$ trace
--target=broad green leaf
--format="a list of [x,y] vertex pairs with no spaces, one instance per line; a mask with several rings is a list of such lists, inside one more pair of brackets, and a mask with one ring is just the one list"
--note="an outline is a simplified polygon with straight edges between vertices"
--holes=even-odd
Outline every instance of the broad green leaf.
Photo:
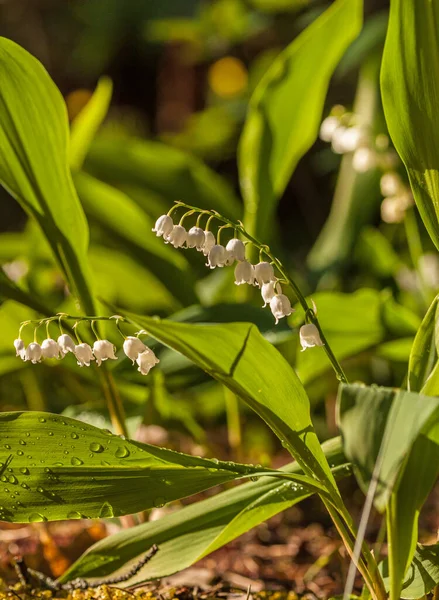
[[[62,577],[64,582],[77,577],[101,577],[118,570],[122,572],[126,562],[138,560],[154,542],[159,546],[159,552],[135,577],[130,580],[129,585],[158,577],[164,577],[188,567],[211,552],[276,514],[295,504],[307,496],[302,489],[269,478],[264,477],[255,482],[244,484],[183,508],[172,514],[166,515],[159,520],[140,525],[127,531],[122,531],[95,544],[85,552],[82,556]],[[346,463],[340,447],[340,439],[336,438],[322,445],[328,460],[334,467],[333,472],[337,479],[349,474],[349,467]],[[281,469],[293,473],[299,473],[300,469],[297,463],[292,463]]]
[[401,265],[401,260],[388,238],[379,229],[369,226],[363,229],[358,240],[356,250],[356,259],[363,271],[370,272],[380,278],[386,278],[394,276]]
[[144,141],[132,138],[108,139],[103,137],[92,144],[85,163],[86,170],[103,180],[118,186],[120,184],[138,186],[149,192],[153,192],[166,199],[169,206],[177,199],[202,208],[215,209],[231,218],[239,218],[241,211],[240,204],[231,187],[225,180],[198,159],[182,151],[158,142]]
[[0,37],[0,79],[2,83],[0,91],[0,182],[20,203],[30,216],[35,218],[50,243],[53,253],[69,284],[80,299],[84,310],[93,313],[94,307],[90,288],[86,257],[88,245],[88,229],[86,220],[74,188],[68,164],[68,123],[66,109],[62,96],[40,62],[15,43]]
[[332,476],[328,465],[312,425],[309,400],[303,387],[295,373],[280,353],[262,337],[255,325],[247,323],[211,324],[186,324],[128,314],[128,319],[136,326],[144,330],[157,340],[184,355],[209,374],[223,383],[241,398],[260,416],[264,419],[292,454],[306,473],[316,477],[323,483],[327,484],[329,490],[337,496]]
[[172,294],[184,304],[196,302],[196,295],[193,289],[194,279],[189,266],[183,254],[166,244],[151,231],[155,224],[139,207],[134,201],[119,190],[81,171],[75,174],[75,182],[78,192],[90,221],[95,222],[103,227],[110,235],[123,243],[126,250],[131,251],[132,256],[146,264],[152,273],[165,282]]
[[99,127],[107,114],[112,95],[112,81],[107,77],[103,77],[99,80],[95,91],[86,105],[72,123],[71,127],[70,158],[70,167],[75,171],[81,168],[88,150]]
[[9,299],[20,303],[45,316],[53,316],[54,311],[41,300],[37,298],[33,295],[22,289],[8,278],[6,274],[0,268],[0,299]]
[[429,308],[419,328],[414,341],[409,360],[408,377],[408,389],[412,391],[420,391],[433,370],[434,364],[437,356],[436,339],[437,316],[439,296],[436,296]]
[[334,70],[346,49],[359,33],[362,22],[362,0],[336,0],[331,6],[290,44],[276,59],[257,86],[250,101],[249,110],[239,148],[239,166],[241,187],[246,209],[246,227],[257,237],[266,238],[276,205],[286,186],[297,163],[314,142],[318,132],[328,84]]
[[428,0],[391,0],[389,23],[382,64],[381,85],[384,110],[389,132],[396,149],[406,167],[416,203],[426,227],[435,245],[439,249],[439,148],[436,133],[436,123],[439,106],[439,13],[435,2]]
[[[74,419],[40,412],[5,412],[0,414],[0,437],[3,442],[0,473],[4,485],[0,491],[0,519],[13,522],[26,522],[81,518],[112,517],[136,512],[188,496],[222,483],[247,476],[267,473],[270,469],[248,465],[199,458],[145,444],[134,442]],[[310,479],[297,474],[293,476],[300,486]],[[272,471],[277,477],[278,471]]]
[[[432,591],[435,586],[439,584],[439,544],[427,545],[417,544],[415,553],[404,580],[400,594],[401,598],[409,600],[416,600],[425,596]],[[388,560],[382,566],[382,570],[386,587],[389,587],[388,570]]]
[[[376,348],[376,355],[391,361],[408,363],[410,354],[413,344],[414,338],[410,337],[406,338],[403,338],[382,343]],[[427,392],[423,391],[427,395],[436,395],[434,394],[428,394]]]

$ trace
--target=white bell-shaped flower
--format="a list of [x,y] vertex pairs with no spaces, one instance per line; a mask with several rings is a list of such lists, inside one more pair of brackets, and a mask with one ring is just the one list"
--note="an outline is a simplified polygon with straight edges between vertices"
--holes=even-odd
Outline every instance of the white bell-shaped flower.
[[156,233],[157,237],[162,236],[166,237],[170,234],[174,226],[172,218],[168,215],[163,215],[158,218],[152,231]]
[[174,225],[170,233],[164,236],[165,242],[169,243],[175,247],[175,248],[182,247],[186,241],[187,237],[187,231],[183,226],[179,225]]
[[275,281],[271,281],[266,283],[262,284],[261,289],[261,295],[264,302],[263,307],[266,307],[271,301],[276,294],[281,294],[282,292],[280,284]]
[[188,232],[187,237],[186,244],[188,248],[195,248],[198,250],[202,250],[205,240],[205,234],[203,230],[199,227],[193,226]]
[[133,336],[127,336],[123,344],[123,348],[124,352],[129,359],[131,359],[133,364],[141,353],[147,349],[146,345],[138,338]]
[[223,267],[225,263],[227,257],[225,248],[221,245],[214,245],[210,251],[208,255],[208,263],[205,265],[208,266],[212,269],[216,267]]
[[31,342],[26,349],[25,360],[30,360],[34,365],[42,360],[42,350],[40,344],[39,344],[35,342]]
[[234,239],[229,240],[226,246],[226,250],[229,254],[232,261],[245,261],[245,246],[243,242],[236,238],[232,238]]
[[74,352],[75,350],[75,343],[72,338],[68,335],[67,334],[63,334],[58,337],[58,338],[57,342],[59,346],[62,356],[63,357],[69,352]]
[[293,311],[289,298],[283,294],[277,294],[270,300],[270,308],[272,313],[276,320],[275,323],[276,325],[280,319],[286,316],[289,316]]
[[25,345],[22,339],[18,339],[14,340],[14,346],[16,350],[16,354],[17,358],[19,356],[22,360],[26,360],[26,350]]
[[154,353],[150,348],[146,347],[144,351],[138,355],[136,361],[138,365],[138,371],[143,375],[147,375],[152,367],[156,364],[160,362],[158,358],[156,357]]
[[93,349],[93,353],[96,359],[97,366],[100,366],[102,362],[108,359],[117,360],[117,358],[114,353],[115,347],[110,341],[106,340],[98,340],[94,342]]
[[254,266],[255,276],[257,284],[260,288],[264,283],[267,283],[271,281],[275,281],[275,278],[273,266],[267,262],[261,262]]
[[247,261],[242,261],[237,264],[234,271],[235,277],[235,284],[238,285],[244,284],[246,283],[252,285],[254,284],[255,278],[254,268],[252,264]]
[[48,338],[43,341],[41,345],[42,353],[42,358],[54,358],[59,359],[61,351],[59,345],[55,340]]
[[384,197],[393,196],[397,195],[403,186],[402,182],[398,174],[394,172],[390,172],[383,174],[380,180],[380,186],[381,192]]
[[205,237],[202,249],[204,255],[207,256],[212,248],[214,247],[216,243],[216,239],[214,235],[211,231],[205,231],[204,233]]
[[358,173],[364,173],[375,168],[376,168],[378,160],[376,152],[372,149],[367,147],[361,147],[356,149],[353,155],[352,162],[353,169]]
[[321,125],[319,135],[320,139],[326,142],[330,142],[336,129],[340,126],[340,121],[338,117],[334,116],[329,116],[324,119]]
[[324,344],[321,339],[319,331],[315,324],[304,324],[300,329],[299,333],[300,339],[300,343],[302,347],[302,352],[308,348],[319,346],[323,346]]
[[90,362],[96,358],[93,355],[93,351],[90,345],[86,343],[81,343],[75,346],[74,354],[77,360],[77,364],[81,367],[86,366],[90,366]]

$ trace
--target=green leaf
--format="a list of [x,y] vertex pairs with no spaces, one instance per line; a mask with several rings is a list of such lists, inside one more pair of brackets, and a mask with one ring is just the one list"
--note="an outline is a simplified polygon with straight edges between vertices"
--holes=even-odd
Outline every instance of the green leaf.
[[20,303],[45,316],[53,316],[54,310],[39,299],[22,289],[8,278],[4,271],[0,269],[0,298],[13,300]]
[[328,84],[334,70],[346,49],[359,33],[362,22],[362,0],[336,0],[332,5],[290,44],[275,60],[256,88],[250,101],[249,110],[239,148],[239,164],[241,187],[246,209],[246,227],[257,237],[266,238],[276,205],[286,186],[297,163],[314,142],[318,132]]
[[312,425],[309,401],[303,386],[293,370],[279,352],[261,336],[256,326],[248,323],[211,324],[205,325],[179,323],[129,314],[128,319],[136,326],[147,331],[155,339],[184,355],[213,377],[223,383],[242,399],[260,416],[264,419],[300,464],[305,473],[316,477],[338,496],[330,470]]
[[163,197],[169,205],[178,199],[201,208],[215,209],[231,218],[239,218],[241,211],[240,204],[231,187],[225,180],[198,159],[180,150],[158,142],[144,141],[132,138],[112,139],[101,138],[95,141],[91,146],[85,164],[86,170],[97,177],[117,186],[121,184],[139,187]]
[[0,79],[2,83],[0,91],[0,182],[20,203],[28,214],[35,218],[50,243],[54,255],[72,289],[81,299],[84,310],[93,314],[94,308],[90,287],[87,265],[88,231],[87,223],[73,185],[68,164],[68,123],[66,109],[62,96],[40,62],[15,43],[0,37]]
[[99,127],[105,118],[111,101],[112,93],[112,82],[110,78],[106,77],[101,77],[98,82],[96,89],[91,98],[72,123],[71,127],[70,158],[70,165],[73,171],[80,169],[84,161],[86,155]]
[[437,356],[436,339],[436,329],[439,295],[435,297],[429,308],[417,332],[410,355],[408,373],[408,389],[412,391],[420,391],[426,382],[432,371]]
[[[416,600],[425,596],[432,591],[435,586],[439,584],[439,544],[427,545],[418,544],[415,553],[404,580],[400,596],[404,599],[411,600]],[[389,587],[388,572],[388,564],[386,560],[382,566],[382,570],[386,587]]]
[[389,24],[382,64],[381,82],[384,111],[391,138],[407,170],[416,203],[425,225],[435,245],[439,249],[439,147],[435,133],[439,102],[439,13],[435,2],[428,0],[391,0]]
[[[73,419],[39,412],[6,412],[0,414],[0,437],[3,442],[0,473],[3,484],[0,492],[1,520],[16,522],[29,522],[62,519],[112,517],[135,512],[162,505],[234,479],[271,472],[277,477],[283,474],[261,467],[199,458],[145,444],[134,442]],[[297,474],[291,476],[298,486],[307,484],[309,478]],[[314,491],[318,482],[309,481]]]
[[[85,552],[77,562],[63,575],[62,580],[67,581],[77,577],[101,577],[118,570],[122,571],[126,562],[138,560],[154,542],[159,546],[159,553],[128,583],[131,585],[154,578],[167,576],[188,567],[203,557],[274,515],[304,499],[308,495],[301,488],[265,477],[264,477],[255,482],[244,484],[183,508],[172,514],[166,515],[157,521],[149,522],[111,536],[95,544]],[[326,457],[334,467],[333,472],[337,479],[347,475],[350,471],[341,451],[340,439],[336,438],[323,444]],[[297,463],[291,463],[281,469],[291,473],[297,473],[301,470]]]

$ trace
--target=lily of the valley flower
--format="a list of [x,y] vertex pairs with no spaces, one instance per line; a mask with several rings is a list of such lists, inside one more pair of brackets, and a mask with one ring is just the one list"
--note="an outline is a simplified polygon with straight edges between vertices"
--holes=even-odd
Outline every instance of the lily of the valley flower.
[[164,236],[165,242],[169,243],[175,247],[175,248],[182,247],[186,241],[187,237],[187,231],[183,226],[179,225],[174,225],[170,233]]
[[210,251],[208,255],[208,262],[206,266],[208,266],[212,269],[216,267],[223,267],[225,263],[227,257],[225,248],[221,245],[214,245]]
[[133,364],[137,359],[139,355],[144,352],[147,348],[143,342],[139,338],[132,336],[128,336],[125,340],[123,344],[123,350],[127,357],[131,359]]
[[14,340],[14,346],[16,350],[16,354],[17,358],[19,356],[22,360],[26,360],[26,350],[25,345],[22,339],[18,339]]
[[77,360],[77,364],[81,367],[86,366],[90,366],[90,362],[96,358],[93,355],[93,351],[90,345],[86,343],[81,343],[75,346],[74,354]]
[[138,367],[138,371],[143,375],[147,375],[152,367],[156,364],[160,362],[155,355],[153,351],[149,347],[144,347],[146,348],[143,352],[139,354],[136,360]]
[[244,284],[246,283],[252,285],[254,284],[255,279],[254,266],[247,261],[242,261],[237,264],[234,271],[235,277],[235,284],[238,285]]
[[299,332],[301,347],[302,345],[302,352],[308,348],[319,346],[323,346],[324,344],[320,338],[320,334],[318,329],[315,324],[306,324],[301,327]]
[[214,234],[210,231],[204,231],[205,238],[204,241],[202,248],[203,254],[207,257],[211,249],[215,246],[216,242],[216,240]]
[[172,218],[168,215],[163,215],[158,218],[152,231],[155,232],[158,237],[162,236],[166,238],[171,232],[173,228],[173,222]]
[[282,294],[276,294],[270,301],[270,308],[274,317],[276,318],[275,324],[277,324],[282,317],[289,316],[293,311],[290,301],[286,295]]
[[282,292],[280,284],[275,281],[269,281],[271,282],[264,283],[261,288],[261,295],[264,302],[263,307],[266,307],[271,301],[276,294],[280,294]]
[[42,351],[41,347],[38,343],[34,342],[31,342],[26,349],[25,359],[26,361],[31,360],[32,364],[36,364],[42,360]]
[[226,251],[229,253],[229,257],[232,262],[229,264],[232,264],[235,260],[240,262],[245,260],[245,246],[243,242],[236,238],[232,238],[234,239],[230,239],[226,246]]
[[272,265],[267,262],[260,262],[254,267],[257,284],[260,288],[264,283],[268,283],[275,280],[274,270]]
[[117,360],[117,358],[114,353],[115,347],[110,341],[106,340],[98,340],[94,342],[93,349],[93,353],[96,359],[96,363],[99,367],[102,362],[108,359]]
[[201,228],[197,227],[193,227],[187,232],[187,237],[186,244],[188,248],[195,248],[200,251],[203,247],[205,242],[205,233]]
[[62,356],[63,357],[69,352],[74,352],[75,350],[75,343],[72,338],[68,335],[67,334],[63,334],[58,337],[58,338],[57,342],[59,346]]
[[41,345],[42,353],[42,358],[54,358],[59,359],[61,351],[59,345],[54,339],[48,338],[43,341]]

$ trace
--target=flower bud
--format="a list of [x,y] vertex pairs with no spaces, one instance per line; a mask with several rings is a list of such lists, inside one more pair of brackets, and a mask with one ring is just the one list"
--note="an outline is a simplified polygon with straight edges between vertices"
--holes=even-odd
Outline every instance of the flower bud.
[[299,335],[300,337],[300,343],[302,347],[302,352],[307,348],[318,346],[323,346],[324,344],[321,339],[319,331],[315,324],[304,324],[300,329]]
[[61,350],[58,344],[55,340],[48,338],[43,341],[41,346],[42,352],[42,358],[54,358],[59,359]]
[[215,237],[212,232],[208,231],[204,231],[205,237],[204,242],[202,248],[203,254],[207,257],[210,251],[216,243],[216,241]]
[[260,287],[265,283],[276,280],[275,279],[273,266],[267,262],[260,262],[254,267],[255,271],[255,276],[257,283]]
[[234,271],[235,277],[235,284],[240,285],[246,283],[252,285],[254,284],[255,277],[253,265],[246,261],[242,261],[237,264]]
[[226,259],[227,258],[226,253],[224,246],[220,245],[214,245],[210,251],[208,255],[208,263],[205,265],[208,266],[212,269],[216,267],[223,267]]
[[171,232],[173,228],[173,222],[172,218],[168,215],[163,215],[158,218],[152,231],[155,232],[157,236],[162,236],[166,238]]
[[74,354],[77,360],[77,364],[81,367],[86,366],[90,366],[90,361],[95,360],[92,349],[89,344],[85,343],[81,343],[75,346]]
[[59,346],[59,347],[63,358],[68,352],[74,352],[75,350],[75,344],[71,337],[70,336],[66,334],[61,334],[58,339],[57,342]]
[[201,228],[197,227],[193,227],[188,231],[186,243],[188,248],[195,248],[198,250],[202,250],[205,240],[205,233]]
[[169,234],[164,236],[165,240],[176,248],[183,246],[187,238],[187,234],[186,230],[183,226],[179,225],[175,225]]
[[14,340],[14,346],[16,350],[16,354],[17,358],[19,356],[22,360],[26,360],[26,349],[24,343],[22,339],[18,339]]
[[243,242],[237,238],[233,238],[226,244],[226,249],[230,254],[233,263],[234,260],[241,261],[245,261],[245,246]]
[[276,320],[275,324],[277,324],[280,319],[286,316],[289,316],[293,311],[290,301],[286,295],[282,294],[277,294],[271,299],[270,304],[270,308],[272,313]]
[[138,371],[143,375],[147,375],[152,367],[156,364],[160,362],[157,358],[152,350],[147,347],[143,352],[139,354],[136,360],[138,367]]
[[37,343],[32,341],[26,349],[26,353],[25,357],[25,361],[30,360],[34,365],[42,360],[42,351],[41,346]]
[[145,351],[147,348],[143,342],[139,338],[132,336],[128,336],[125,340],[123,346],[123,350],[127,357],[131,359],[133,364],[141,353]]
[[96,359],[97,366],[100,366],[102,361],[104,361],[108,359],[117,360],[117,358],[114,353],[115,348],[113,344],[107,340],[98,340],[94,342],[93,349],[93,353]]

